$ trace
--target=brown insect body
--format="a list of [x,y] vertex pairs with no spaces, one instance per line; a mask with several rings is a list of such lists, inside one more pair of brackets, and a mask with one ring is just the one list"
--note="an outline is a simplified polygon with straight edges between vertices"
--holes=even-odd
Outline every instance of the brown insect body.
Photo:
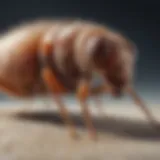
[[[77,20],[42,20],[40,21],[36,21],[21,25],[20,26],[10,30],[0,37],[0,86],[1,90],[9,94],[22,97],[28,97],[40,94],[46,95],[49,89],[55,97],[55,100],[59,106],[61,114],[65,121],[71,128],[71,132],[72,136],[75,135],[74,127],[63,104],[60,100],[59,95],[65,92],[76,92],[81,105],[85,121],[92,137],[95,138],[95,133],[93,125],[90,119],[90,115],[85,102],[89,94],[89,84],[92,79],[92,73],[97,72],[104,77],[105,81],[110,85],[115,93],[120,93],[125,88],[132,83],[135,61],[135,47],[132,41],[121,35],[99,24],[87,21]],[[141,103],[139,99],[137,103]],[[152,119],[148,112],[148,116]]]
[[[64,80],[68,82],[64,84],[67,85],[71,89],[75,89],[78,81],[80,77],[81,72],[88,72],[88,74],[92,71],[91,67],[92,65],[89,59],[93,55],[87,55],[85,50],[87,46],[85,44],[88,38],[96,36],[104,36],[106,31],[100,26],[90,23],[83,22],[79,21],[68,21],[40,21],[27,24],[10,30],[1,37],[0,44],[0,69],[1,67],[0,76],[1,82],[13,88],[18,92],[24,95],[28,96],[32,93],[34,89],[37,93],[39,92],[35,87],[44,89],[43,84],[40,79],[40,70],[39,57],[41,45],[43,42],[47,44],[47,40],[51,39],[54,44],[55,49],[51,58],[53,57],[52,62],[57,69],[56,69],[64,83]],[[76,43],[76,39],[78,42],[78,38],[80,42]]]

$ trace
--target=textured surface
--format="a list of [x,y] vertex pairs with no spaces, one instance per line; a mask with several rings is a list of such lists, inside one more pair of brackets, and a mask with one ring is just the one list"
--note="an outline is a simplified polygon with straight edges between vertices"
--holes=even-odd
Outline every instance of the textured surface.
[[[72,116],[77,126],[77,131],[80,137],[76,140],[69,139],[68,133],[56,111],[50,108],[36,107],[31,107],[25,103],[25,105],[18,107],[0,107],[0,160],[107,160],[160,160],[160,132],[158,133],[148,125],[143,116],[139,111],[132,107],[128,108],[123,107],[115,108],[110,107],[105,111],[108,115],[104,118],[100,118],[95,114],[94,122],[99,133],[99,139],[96,143],[89,139],[81,118],[78,114]],[[153,109],[156,118],[160,115],[160,111],[157,108]]]

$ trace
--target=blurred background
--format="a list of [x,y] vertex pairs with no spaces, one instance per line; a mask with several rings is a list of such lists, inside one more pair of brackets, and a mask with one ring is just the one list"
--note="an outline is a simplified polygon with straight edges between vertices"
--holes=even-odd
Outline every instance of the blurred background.
[[[137,62],[137,70],[136,74],[135,83],[136,87],[141,94],[148,100],[153,100],[158,102],[160,93],[160,50],[159,44],[160,40],[160,22],[159,15],[160,17],[159,2],[157,1],[143,1],[137,0],[123,1],[125,0],[117,1],[113,0],[103,1],[102,0],[96,1],[87,0],[83,1],[73,0],[23,0],[16,0],[12,1],[2,0],[0,6],[0,12],[1,10],[0,19],[1,20],[0,27],[0,32],[7,30],[7,28],[18,23],[22,21],[44,17],[80,17],[86,19],[98,21],[110,26],[123,33],[129,37],[137,44],[139,51],[139,59]],[[5,100],[6,97],[1,93],[1,100]]]

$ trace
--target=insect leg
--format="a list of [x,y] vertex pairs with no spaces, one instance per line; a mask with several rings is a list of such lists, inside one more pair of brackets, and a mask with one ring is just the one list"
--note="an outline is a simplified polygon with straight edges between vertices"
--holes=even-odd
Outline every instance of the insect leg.
[[47,58],[48,60],[49,56],[52,52],[52,45],[50,45],[46,44],[41,52],[42,55],[41,60],[42,61],[41,63],[43,66],[41,70],[41,76],[46,86],[49,91],[53,96],[54,100],[58,107],[60,111],[60,114],[64,121],[64,122],[69,128],[70,135],[73,137],[75,137],[77,136],[76,132],[75,127],[67,110],[65,106],[60,97],[60,96],[64,91],[65,93],[65,88],[60,84],[48,63],[47,62]]
[[149,120],[150,122],[153,126],[157,126],[157,121],[156,121],[151,113],[151,111],[149,110],[141,99],[134,90],[134,89],[130,87],[130,88],[127,89],[128,93],[130,94],[133,99],[136,105],[137,104],[140,108],[143,112],[144,112],[146,116]]
[[81,108],[85,124],[86,125],[89,132],[89,136],[94,140],[98,139],[97,138],[96,130],[95,129],[93,123],[91,119],[91,115],[88,109],[87,103],[86,102],[87,98],[89,95],[89,82],[86,80],[81,80],[78,87],[77,92],[77,97],[80,103]]

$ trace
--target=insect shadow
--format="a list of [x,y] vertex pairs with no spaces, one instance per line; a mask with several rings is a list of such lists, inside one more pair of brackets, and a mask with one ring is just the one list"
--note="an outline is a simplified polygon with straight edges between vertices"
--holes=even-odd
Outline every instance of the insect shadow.
[[[151,126],[148,122],[144,122],[139,120],[135,120],[121,117],[116,117],[112,115],[107,115],[105,118],[93,117],[92,118],[95,126],[98,132],[103,134],[112,133],[112,134],[126,138],[144,140],[149,141],[147,140],[156,141],[160,141],[160,130],[157,130]],[[59,114],[60,113],[48,111],[39,112],[41,111],[28,112],[20,111],[19,113],[15,113],[14,118],[22,120],[33,121],[44,123],[48,123],[64,127],[65,125]],[[86,128],[83,122],[82,116],[74,114],[75,115],[71,114],[72,118],[73,121],[77,128],[86,129]]]

